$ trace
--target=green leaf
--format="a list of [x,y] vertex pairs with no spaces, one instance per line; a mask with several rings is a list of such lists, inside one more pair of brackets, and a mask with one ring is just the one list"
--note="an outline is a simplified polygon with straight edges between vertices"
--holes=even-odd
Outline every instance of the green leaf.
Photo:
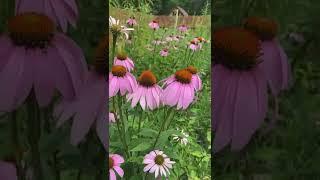
[[147,137],[156,137],[157,133],[158,132],[154,130],[149,128],[142,128],[140,133],[139,134],[139,135]]
[[144,151],[150,148],[151,146],[151,144],[146,142],[143,142],[139,144],[138,145],[129,151],[134,152]]

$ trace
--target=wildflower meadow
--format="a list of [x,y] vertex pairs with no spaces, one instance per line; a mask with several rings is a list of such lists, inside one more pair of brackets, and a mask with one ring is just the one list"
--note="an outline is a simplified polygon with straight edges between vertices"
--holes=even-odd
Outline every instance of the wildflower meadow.
[[[109,20],[109,60],[109,73],[109,171],[111,180],[118,179],[189,179],[200,180],[211,179],[211,112],[210,108],[211,100],[210,64],[211,48],[210,18],[206,15],[198,22],[183,21],[181,16],[163,16],[164,20],[150,14],[128,9],[119,9],[111,6]],[[166,22],[173,20],[171,24]]]

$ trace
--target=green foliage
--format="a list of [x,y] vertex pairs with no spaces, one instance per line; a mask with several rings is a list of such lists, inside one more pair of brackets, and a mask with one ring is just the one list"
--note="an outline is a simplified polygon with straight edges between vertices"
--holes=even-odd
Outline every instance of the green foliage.
[[140,0],[142,1],[137,0],[131,1],[133,0],[110,0],[109,3],[112,7],[122,8],[126,9],[137,10],[141,12],[156,14],[163,15],[168,15],[171,11],[171,10],[177,6],[179,6],[186,10],[190,15],[206,15],[210,14],[210,9],[211,0],[157,0]]
[[[135,77],[139,77],[142,71],[149,69],[155,74],[158,82],[170,76],[178,70],[186,67],[191,64],[197,68],[203,83],[203,89],[197,93],[197,100],[186,110],[175,111],[171,115],[168,107],[162,107],[153,111],[142,111],[139,104],[136,108],[131,108],[130,103],[122,103],[121,106],[124,116],[124,121],[125,133],[121,133],[126,139],[128,146],[130,157],[125,154],[126,148],[124,148],[116,123],[110,124],[110,152],[120,154],[125,156],[125,162],[123,166],[125,173],[125,179],[142,179],[146,174],[142,172],[144,167],[143,158],[146,154],[155,149],[160,149],[172,160],[176,162],[173,166],[169,179],[211,179],[211,146],[210,135],[211,131],[210,106],[211,102],[210,79],[210,58],[211,54],[210,43],[203,44],[202,50],[193,53],[186,47],[190,41],[197,36],[201,36],[208,40],[211,38],[210,28],[210,22],[206,23],[205,26],[200,25],[191,30],[185,35],[181,34],[171,27],[165,29],[161,28],[155,32],[147,26],[152,16],[140,15],[135,15],[138,25],[133,27],[135,30],[130,34],[131,38],[131,42],[126,42],[124,48],[128,55],[135,62],[135,70],[132,72]],[[173,34],[185,36],[179,41],[174,41],[163,44],[156,45],[152,43],[155,40],[165,41],[166,37]],[[181,129],[189,135],[187,146],[173,140],[173,134],[181,136]],[[160,134],[154,149],[153,146],[156,138],[161,127],[162,122],[172,116],[172,121],[165,121],[164,129]],[[160,51],[164,48],[169,48],[169,56],[165,57],[160,57]],[[119,108],[110,102],[109,107],[119,112]],[[147,176],[147,179],[154,179],[154,174]],[[128,17],[121,19],[127,19],[133,12],[127,11]],[[119,42],[118,45],[124,44]]]

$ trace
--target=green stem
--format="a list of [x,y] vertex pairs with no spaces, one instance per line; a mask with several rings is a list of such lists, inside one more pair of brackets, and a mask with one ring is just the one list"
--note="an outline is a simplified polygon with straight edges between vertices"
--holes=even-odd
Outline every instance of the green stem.
[[58,161],[57,157],[58,151],[56,151],[55,153],[54,151],[53,157],[53,161],[54,165],[53,163],[54,168],[55,178],[56,180],[60,180],[61,179],[60,176],[60,171],[58,167]]
[[144,113],[142,110],[141,112],[139,120],[138,129],[138,135],[140,132],[140,130],[143,117]]
[[113,59],[115,56],[115,52],[117,39],[117,35],[113,35],[113,39],[112,48],[112,55],[111,59]]
[[153,148],[151,149],[154,149],[158,141],[162,131],[163,131],[164,128],[167,121],[168,120],[169,120],[173,117],[174,111],[172,107],[169,111],[170,111],[168,117],[164,119],[162,123],[159,131],[155,140],[154,145],[153,143]]
[[129,154],[127,146],[124,135],[121,131],[120,124],[117,114],[119,114],[119,111],[116,111],[116,107],[115,96],[113,99],[113,110],[115,114],[114,114],[117,127],[117,128],[119,135],[121,141],[125,150],[126,155],[129,157]]
[[31,161],[33,169],[34,179],[37,180],[43,180],[43,173],[42,169],[41,162],[39,147],[39,141],[41,134],[41,129],[40,114],[39,109],[37,103],[35,99],[34,93],[33,92],[30,96],[29,100],[28,109],[28,123],[27,121],[28,137],[29,143],[31,150],[31,155],[32,159]]

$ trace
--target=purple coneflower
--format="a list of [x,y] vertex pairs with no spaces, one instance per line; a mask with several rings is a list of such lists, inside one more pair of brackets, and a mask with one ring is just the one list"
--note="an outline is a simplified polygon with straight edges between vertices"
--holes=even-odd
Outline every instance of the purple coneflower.
[[198,70],[193,66],[189,66],[185,69],[187,70],[192,74],[192,78],[191,82],[193,85],[196,91],[198,91],[202,89],[202,82],[199,75],[198,74]]
[[154,20],[152,21],[148,24],[151,29],[156,30],[160,28],[158,21]]
[[178,70],[175,74],[164,80],[164,86],[166,86],[163,92],[162,100],[164,105],[168,105],[172,107],[177,105],[177,109],[186,109],[193,102],[195,95],[195,91],[194,86],[192,82],[192,73],[185,69],[181,70]]
[[125,52],[119,52],[115,58],[114,59],[114,65],[120,65],[124,66],[127,70],[127,71],[131,72],[134,68],[134,64],[133,60],[129,58]]
[[161,56],[164,57],[168,56],[169,52],[167,48],[165,48],[161,50],[160,53]]
[[76,0],[62,0],[58,1],[54,0],[40,0],[42,1],[34,0],[16,0],[15,5],[15,13],[16,15],[27,12],[34,12],[44,14],[51,18],[54,22],[60,26],[64,33],[65,32],[67,31],[68,22],[69,23],[74,27],[76,27],[76,22],[78,18],[79,15],[77,5],[75,1]]
[[121,177],[123,177],[124,173],[123,169],[120,166],[120,165],[125,162],[124,161],[123,157],[117,154],[110,154],[109,157],[109,170],[110,180],[116,180],[117,178],[116,179],[116,174],[115,172],[117,172],[117,174]]
[[197,51],[200,47],[198,41],[192,40],[189,44],[189,48],[193,51]]
[[94,65],[94,70],[89,72],[87,78],[86,82],[80,90],[79,96],[73,101],[69,101],[63,100],[56,108],[54,113],[57,118],[58,116],[58,126],[60,126],[66,121],[73,117],[73,122],[71,130],[71,144],[76,145],[84,138],[89,131],[92,126],[95,125],[96,131],[99,138],[101,142],[104,146],[107,151],[108,149],[108,133],[106,116],[107,114],[107,107],[106,103],[108,100],[108,92],[107,77],[107,59],[108,53],[106,50],[108,47],[108,37],[105,37],[99,44],[96,53],[96,57]]
[[55,31],[55,26],[52,20],[48,17],[44,15],[36,13],[25,13],[12,17],[8,22],[8,33],[5,33],[0,36],[0,55],[1,59],[0,64],[0,84],[5,85],[0,88],[0,111],[10,111],[15,109],[23,103],[30,93],[34,94],[39,106],[44,107],[50,103],[56,89],[61,93],[64,98],[71,99],[78,93],[79,89],[83,82],[87,71],[87,67],[82,50],[70,39],[63,34]]
[[248,143],[251,137],[259,127],[265,118],[267,109],[267,82],[263,72],[259,65],[259,57],[261,52],[259,39],[252,33],[240,27],[228,27],[217,29],[213,34],[214,38],[213,45],[214,52],[212,74],[212,82],[214,107],[212,117],[214,117],[212,126],[215,132],[214,146],[214,151],[217,152],[221,150],[230,143],[231,145],[231,150],[240,150]]
[[181,24],[178,28],[179,31],[183,33],[187,31],[188,29],[188,28],[184,23],[182,26]]
[[18,179],[15,165],[4,161],[0,161],[0,179],[3,180],[16,180]]
[[268,83],[273,94],[273,95],[277,95],[280,91],[288,88],[291,77],[290,67],[287,56],[284,51],[276,37],[277,29],[277,24],[272,20],[264,18],[256,17],[250,17],[245,20],[244,25],[245,28],[253,32],[260,38],[261,42],[261,46],[263,55],[261,57],[262,62],[261,65],[264,71],[268,81]]
[[109,74],[109,98],[110,98],[118,94],[119,91],[122,97],[124,95],[127,93],[132,93],[135,89],[137,85],[136,79],[135,78],[131,73],[127,71],[125,67],[120,65],[114,65],[112,68],[111,72]]
[[156,82],[156,78],[152,72],[148,70],[149,71],[143,71],[139,78],[138,79],[138,85],[136,89],[135,89],[133,93],[128,95],[128,101],[132,101],[130,106],[135,107],[137,104],[139,102],[143,110],[148,109],[153,110],[158,107],[160,106],[160,97],[162,93],[162,89],[158,86]]
[[130,26],[133,26],[137,24],[136,19],[135,21],[135,17],[131,17],[127,20],[127,24]]
[[173,169],[172,164],[176,163],[175,162],[170,160],[170,159],[167,155],[162,152],[164,151],[157,150],[153,150],[155,151],[151,151],[149,154],[145,155],[143,162],[143,163],[147,165],[144,168],[144,172],[155,173],[155,177],[156,179],[159,175],[162,176],[166,177],[170,175],[170,173],[169,169]]

